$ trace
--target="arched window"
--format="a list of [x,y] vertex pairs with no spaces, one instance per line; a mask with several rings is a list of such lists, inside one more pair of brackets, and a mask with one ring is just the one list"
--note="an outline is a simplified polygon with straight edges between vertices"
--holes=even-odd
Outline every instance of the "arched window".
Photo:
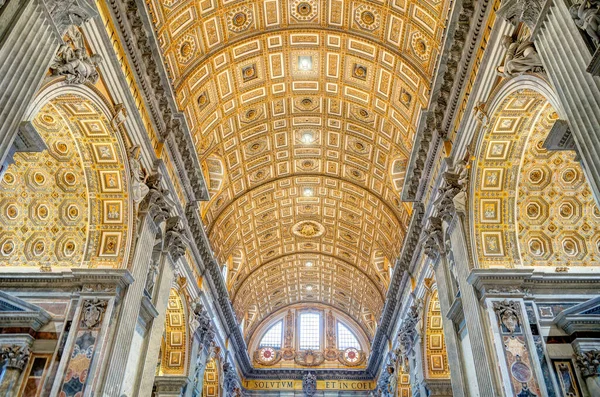
[[300,313],[299,346],[300,350],[315,350],[320,349],[321,317],[319,313]]
[[277,349],[281,348],[282,341],[283,321],[279,321],[272,326],[264,335],[260,343],[259,347],[271,347]]
[[338,350],[344,350],[350,348],[354,348],[360,351],[360,345],[356,337],[350,330],[349,328],[340,322],[337,322],[337,334]]

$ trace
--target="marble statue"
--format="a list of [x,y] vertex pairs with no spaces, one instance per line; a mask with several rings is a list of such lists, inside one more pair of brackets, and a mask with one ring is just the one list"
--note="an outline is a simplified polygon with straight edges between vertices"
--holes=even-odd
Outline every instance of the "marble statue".
[[97,67],[102,61],[102,57],[98,54],[88,55],[84,43],[83,36],[77,27],[72,26],[67,30],[68,43],[63,45],[59,48],[58,52],[50,66],[53,75],[66,77],[66,83],[71,84],[83,84],[88,83],[95,84],[99,78]]
[[570,7],[570,14],[576,25],[590,37],[597,48],[600,44],[600,5],[596,2],[585,0],[580,4],[575,4]]
[[497,68],[498,73],[505,77],[514,77],[527,72],[543,72],[543,66],[540,58],[532,42],[526,39],[522,40],[515,40],[510,36],[506,35],[503,37],[502,44],[507,51],[504,60],[504,65]]
[[132,179],[131,183],[132,199],[136,205],[140,203],[149,192],[149,188],[146,184],[149,175],[145,168],[142,166],[139,158],[140,154],[140,149],[139,145],[133,145],[129,151],[129,162]]

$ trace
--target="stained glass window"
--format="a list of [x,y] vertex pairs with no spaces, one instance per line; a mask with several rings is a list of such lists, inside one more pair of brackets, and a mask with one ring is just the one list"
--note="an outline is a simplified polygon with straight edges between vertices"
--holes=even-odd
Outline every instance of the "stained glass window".
[[282,333],[283,321],[279,321],[270,328],[264,335],[260,343],[259,347],[272,347],[276,349],[280,349],[282,341]]
[[320,348],[320,315],[316,313],[302,313],[300,316],[300,337],[299,346],[301,350],[306,350],[310,349],[315,350]]
[[353,333],[342,323],[338,322],[337,325],[337,341],[339,350],[344,350],[348,348],[354,348],[360,350],[360,345],[357,339]]

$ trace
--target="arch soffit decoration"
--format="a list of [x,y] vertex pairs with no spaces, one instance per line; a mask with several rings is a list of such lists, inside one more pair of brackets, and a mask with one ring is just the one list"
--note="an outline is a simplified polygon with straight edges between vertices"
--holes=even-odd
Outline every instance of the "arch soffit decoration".
[[[19,266],[43,266],[47,263],[52,263],[54,267],[124,267],[128,263],[133,221],[131,211],[131,201],[128,194],[129,178],[128,163],[122,131],[115,131],[111,125],[112,111],[108,101],[92,87],[67,85],[59,82],[50,84],[42,88],[26,113],[25,120],[32,122],[49,148],[40,155],[17,154],[16,158],[27,158],[26,175],[17,175],[8,170],[2,183],[3,196],[8,197],[18,189],[31,190],[21,192],[20,200],[32,205],[29,209],[21,212],[29,217],[25,220],[27,229],[21,228],[2,234],[0,245],[6,248],[7,242],[19,240],[18,233],[27,233],[31,236],[23,246],[26,256],[15,255],[21,244],[15,244],[13,252],[5,253],[20,260]],[[50,218],[54,218],[57,222],[44,223],[42,228],[35,221],[41,211]],[[48,169],[50,163],[57,161],[58,166],[64,161],[72,163],[69,167],[59,166],[55,174]],[[52,179],[56,180],[56,187],[50,192],[42,185]],[[35,163],[47,154],[48,158],[45,165]],[[82,172],[64,171],[70,167]],[[43,176],[35,180],[31,178],[38,173]],[[20,178],[31,179],[30,184]],[[36,242],[41,244],[36,252]],[[28,244],[33,248],[27,251]]]
[[437,287],[436,283],[428,294],[425,309],[425,318],[424,327],[425,341],[423,344],[424,361],[423,359],[424,372],[426,379],[450,379],[450,370],[447,356],[445,340],[443,328],[442,316]]
[[179,290],[175,288],[171,288],[168,301],[165,322],[165,330],[163,343],[162,355],[160,363],[160,375],[186,375],[189,367],[188,346],[190,342],[190,337],[188,327],[188,317],[186,299]]
[[[541,145],[555,120],[559,118],[563,111],[556,106],[557,98],[547,82],[535,76],[524,75],[510,80],[496,89],[490,108],[489,128],[482,130],[477,143],[477,161],[473,169],[471,226],[477,267],[501,266],[505,267],[547,265],[562,267],[573,265],[580,266],[594,264],[599,254],[600,231],[597,226],[600,214],[587,185],[583,171],[572,152],[547,152]],[[512,178],[508,175],[518,175]]]
[[[411,207],[400,203],[399,196],[404,176],[401,165],[407,162],[421,108],[428,105],[431,83],[444,30],[448,1],[409,2],[397,0],[384,7],[375,3],[303,0],[255,2],[217,5],[216,1],[195,2],[189,1],[149,0],[149,6],[163,55],[174,86],[179,107],[185,113],[200,159],[218,159],[227,166],[225,180],[202,212],[219,263],[226,263],[234,250],[243,250],[244,261],[236,276],[241,280],[275,257],[310,251],[335,256],[364,270],[372,266],[373,241],[385,241],[389,245],[382,248],[390,264],[399,254]],[[362,228],[349,224],[337,229],[346,236],[334,236],[327,229],[341,211],[350,210],[361,223]],[[303,219],[312,222],[312,230],[326,229],[314,242],[289,231]],[[315,194],[305,200],[300,193],[304,183],[315,184]],[[279,211],[277,219],[265,221],[258,218],[270,209]],[[260,192],[268,204],[258,215]],[[357,191],[361,197],[353,204],[345,199]],[[236,296],[240,282],[233,279],[231,293]],[[311,136],[308,145],[303,139],[308,132]],[[273,240],[266,243],[262,240],[266,235]],[[304,68],[302,62],[307,60],[311,67]]]

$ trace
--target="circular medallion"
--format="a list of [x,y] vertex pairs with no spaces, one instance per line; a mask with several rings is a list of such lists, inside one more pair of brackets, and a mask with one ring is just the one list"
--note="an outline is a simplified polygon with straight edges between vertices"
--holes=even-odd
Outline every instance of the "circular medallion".
[[511,373],[514,378],[518,381],[522,383],[527,383],[531,378],[531,369],[525,364],[520,361],[516,361],[511,367]]
[[297,236],[303,238],[316,238],[322,236],[325,232],[325,227],[321,224],[317,222],[313,221],[302,221],[295,224],[292,228],[292,232]]
[[33,254],[36,256],[41,256],[45,251],[45,244],[43,241],[39,240],[33,246]]
[[41,173],[39,172],[35,172],[33,176],[33,179],[34,183],[40,186],[44,184],[46,180],[45,176]]
[[375,15],[370,11],[364,11],[363,13],[362,11],[361,17],[362,21],[367,25],[372,25],[375,21]]
[[301,16],[306,16],[310,14],[312,10],[312,6],[308,3],[306,2],[302,2],[298,4],[297,9],[298,14],[303,15]]
[[232,23],[237,27],[242,27],[247,20],[247,16],[243,12],[239,12],[235,14],[232,19]]
[[353,348],[349,348],[344,351],[344,358],[347,362],[352,363],[354,363],[358,361],[360,357],[359,351],[357,349]]

